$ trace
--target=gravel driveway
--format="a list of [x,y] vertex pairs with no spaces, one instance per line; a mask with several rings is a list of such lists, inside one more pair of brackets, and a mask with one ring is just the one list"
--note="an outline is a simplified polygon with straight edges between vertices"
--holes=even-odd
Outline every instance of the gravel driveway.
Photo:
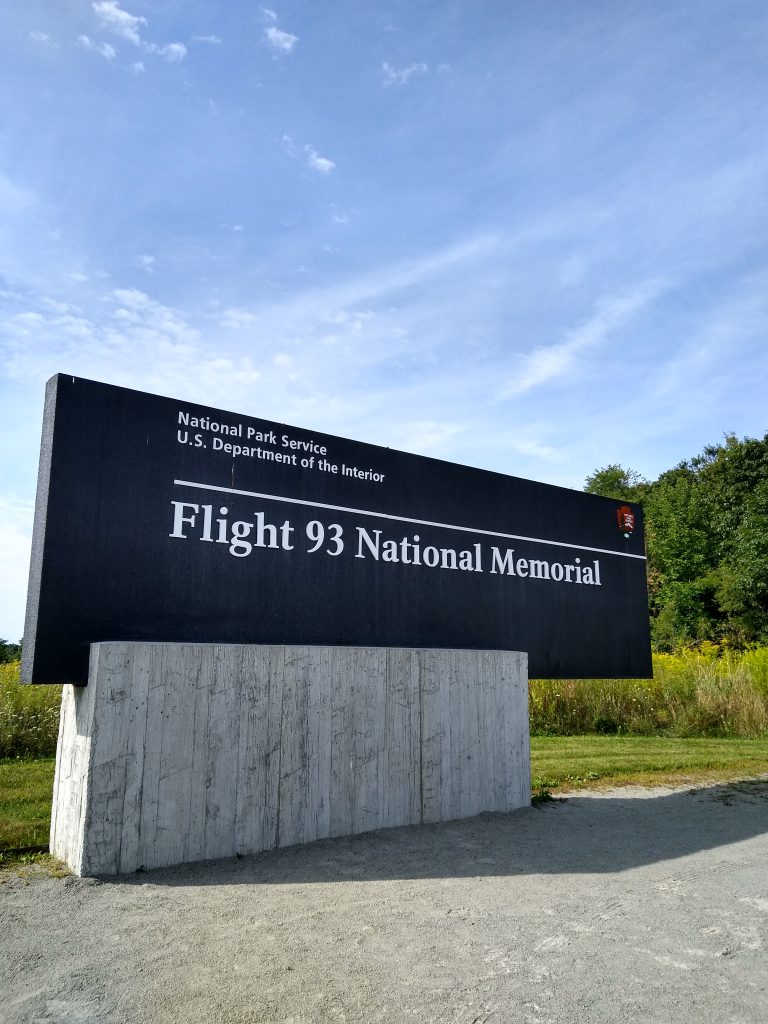
[[189,1022],[428,1022],[552,1024],[673,1024],[764,1024],[768,1019],[768,779],[697,789],[624,789],[574,795],[532,809],[441,825],[403,828],[251,857],[126,876],[107,881],[44,878],[9,878],[0,888],[0,1020],[6,1024],[117,1024]]

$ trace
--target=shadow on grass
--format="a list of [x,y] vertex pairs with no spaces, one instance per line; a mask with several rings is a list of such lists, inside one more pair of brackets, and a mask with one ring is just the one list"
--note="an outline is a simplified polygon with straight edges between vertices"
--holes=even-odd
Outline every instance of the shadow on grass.
[[643,798],[635,791],[572,795],[508,814],[487,814],[471,819],[435,825],[412,826],[323,841],[240,858],[204,862],[103,880],[115,884],[151,884],[161,886],[256,885],[284,885],[346,881],[355,882],[428,878],[613,873],[731,845],[768,833],[768,780],[735,783],[697,790],[680,790]]

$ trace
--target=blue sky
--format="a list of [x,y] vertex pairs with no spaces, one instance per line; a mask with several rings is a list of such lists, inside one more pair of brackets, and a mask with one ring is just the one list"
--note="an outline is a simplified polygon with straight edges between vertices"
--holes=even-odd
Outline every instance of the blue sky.
[[269,8],[236,0],[11,0],[3,33],[0,150],[0,637],[18,639],[22,627],[45,379],[61,371],[578,489],[596,467],[618,461],[651,478],[729,432],[760,437],[768,430],[766,312],[768,140],[768,6],[763,1],[523,0],[293,1]]

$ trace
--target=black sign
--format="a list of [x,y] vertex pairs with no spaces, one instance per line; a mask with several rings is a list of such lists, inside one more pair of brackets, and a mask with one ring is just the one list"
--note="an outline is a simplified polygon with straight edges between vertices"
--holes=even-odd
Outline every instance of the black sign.
[[527,651],[531,677],[649,677],[651,669],[641,509],[634,505],[59,374],[48,383],[22,669],[24,681],[86,683],[89,643],[110,640],[473,648]]

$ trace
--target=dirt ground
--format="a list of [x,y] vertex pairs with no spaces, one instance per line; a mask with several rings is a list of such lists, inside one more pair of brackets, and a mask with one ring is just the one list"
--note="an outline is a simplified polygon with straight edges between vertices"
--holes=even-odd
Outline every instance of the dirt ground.
[[699,1024],[764,1024],[768,1019],[768,779],[697,789],[624,789],[574,795],[519,812],[439,825],[398,829],[249,857],[97,881],[46,877],[12,878],[0,887],[0,1020],[6,1024],[86,1024],[284,1022],[426,1022],[552,1024]]

